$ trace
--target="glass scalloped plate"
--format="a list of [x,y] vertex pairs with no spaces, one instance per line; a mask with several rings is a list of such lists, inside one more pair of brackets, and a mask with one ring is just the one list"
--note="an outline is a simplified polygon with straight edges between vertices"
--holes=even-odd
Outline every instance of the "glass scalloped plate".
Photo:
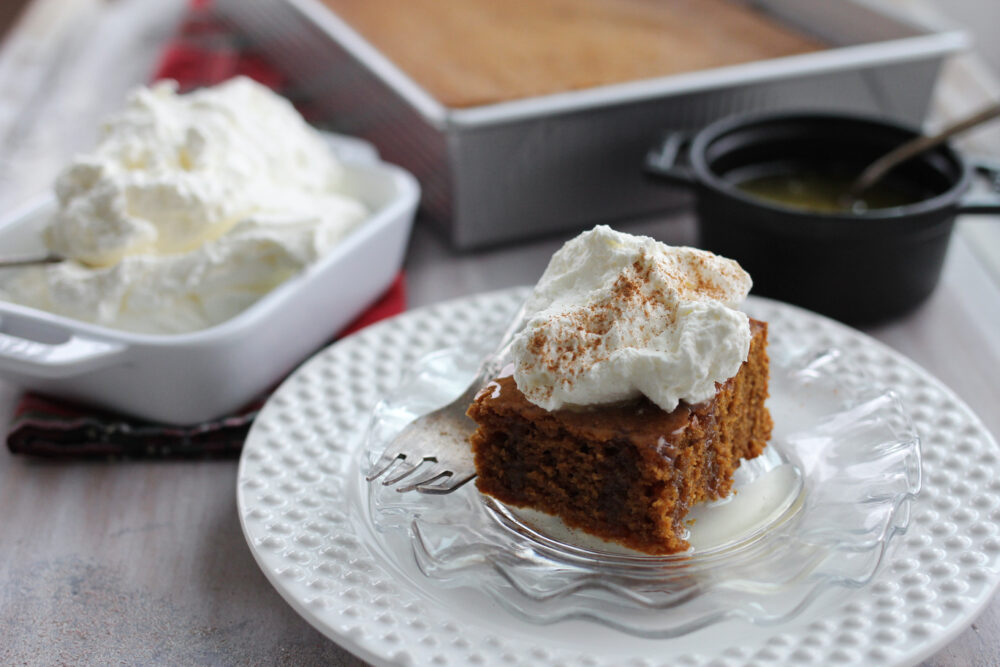
[[468,485],[448,497],[401,494],[365,483],[369,425],[390,430],[461,390],[477,357],[487,351],[527,293],[519,288],[473,296],[413,311],[370,327],[317,353],[274,392],[255,421],[241,455],[236,491],[239,519],[252,554],[273,586],[299,614],[326,635],[373,664],[586,665],[774,666],[791,664],[910,665],[940,649],[966,628],[989,602],[1000,583],[1000,449],[982,423],[947,387],[907,359],[854,329],[784,304],[751,297],[746,310],[769,323],[774,374],[770,406],[777,426],[767,455],[740,467],[739,492],[731,501],[702,507],[691,529],[690,553],[660,560],[615,549],[560,529],[550,520],[491,503]]
[[[490,594],[503,607],[528,622],[545,625],[572,619],[588,619],[637,636],[656,638],[676,637],[724,620],[741,619],[757,624],[774,624],[791,619],[829,586],[859,587],[871,580],[893,538],[906,529],[911,500],[921,488],[920,440],[896,393],[875,383],[838,348],[794,345],[779,333],[771,340],[771,408],[776,428],[764,455],[742,463],[735,476],[734,494],[719,501],[696,506],[688,516],[688,552],[652,557],[589,536],[544,513],[507,506],[478,492],[472,483],[446,496],[400,492],[375,482],[368,487],[368,508],[380,539],[390,542],[408,540],[419,571],[447,586],[477,588]],[[417,360],[395,391],[375,407],[361,452],[361,470],[366,473],[394,435],[415,417],[452,399],[469,383],[486,351],[482,345],[459,345],[431,353]]]

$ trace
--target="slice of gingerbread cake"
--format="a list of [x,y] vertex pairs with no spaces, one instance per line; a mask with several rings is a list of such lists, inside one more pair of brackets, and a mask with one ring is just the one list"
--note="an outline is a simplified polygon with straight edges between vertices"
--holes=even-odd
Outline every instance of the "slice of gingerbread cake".
[[649,554],[672,554],[687,549],[684,518],[695,503],[724,497],[731,492],[734,472],[742,460],[760,455],[770,436],[772,424],[765,402],[768,392],[767,324],[750,319],[733,307],[749,291],[749,278],[734,262],[692,248],[673,248],[644,237],[633,237],[600,226],[567,243],[554,257],[528,302],[528,322],[514,344],[514,361],[507,373],[482,389],[467,412],[479,425],[472,439],[479,490],[513,506],[534,508],[560,517],[567,525]]

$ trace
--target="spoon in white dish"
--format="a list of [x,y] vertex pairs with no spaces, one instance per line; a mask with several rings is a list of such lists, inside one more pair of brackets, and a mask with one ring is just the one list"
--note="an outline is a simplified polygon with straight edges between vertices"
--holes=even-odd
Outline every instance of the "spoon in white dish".
[[45,255],[30,255],[10,257],[0,257],[0,269],[12,268],[42,264],[50,264],[65,261],[65,257],[50,253]]

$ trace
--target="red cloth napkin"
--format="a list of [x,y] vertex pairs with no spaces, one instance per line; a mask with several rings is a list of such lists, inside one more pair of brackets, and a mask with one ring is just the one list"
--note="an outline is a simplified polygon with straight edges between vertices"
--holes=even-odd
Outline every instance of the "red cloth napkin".
[[[50,457],[78,457],[111,456],[178,458],[234,455],[240,451],[247,432],[264,399],[260,399],[234,415],[193,426],[179,427],[146,422],[29,392],[19,402],[6,440],[10,452]],[[213,15],[208,0],[192,0],[189,12],[178,33],[165,50],[153,79],[171,78],[177,80],[182,90],[218,83],[237,75],[246,75],[284,94],[285,79]],[[367,325],[405,310],[405,279],[401,273],[383,297],[338,335],[345,336]]]

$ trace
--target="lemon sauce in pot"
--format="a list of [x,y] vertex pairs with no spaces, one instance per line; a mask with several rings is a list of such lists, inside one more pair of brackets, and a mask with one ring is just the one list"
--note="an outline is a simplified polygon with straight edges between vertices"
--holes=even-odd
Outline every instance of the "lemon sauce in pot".
[[908,179],[887,177],[863,193],[852,202],[844,197],[860,170],[843,165],[826,166],[804,165],[794,169],[762,173],[738,180],[733,183],[742,192],[770,203],[817,213],[841,213],[900,207],[934,196],[935,192]]

